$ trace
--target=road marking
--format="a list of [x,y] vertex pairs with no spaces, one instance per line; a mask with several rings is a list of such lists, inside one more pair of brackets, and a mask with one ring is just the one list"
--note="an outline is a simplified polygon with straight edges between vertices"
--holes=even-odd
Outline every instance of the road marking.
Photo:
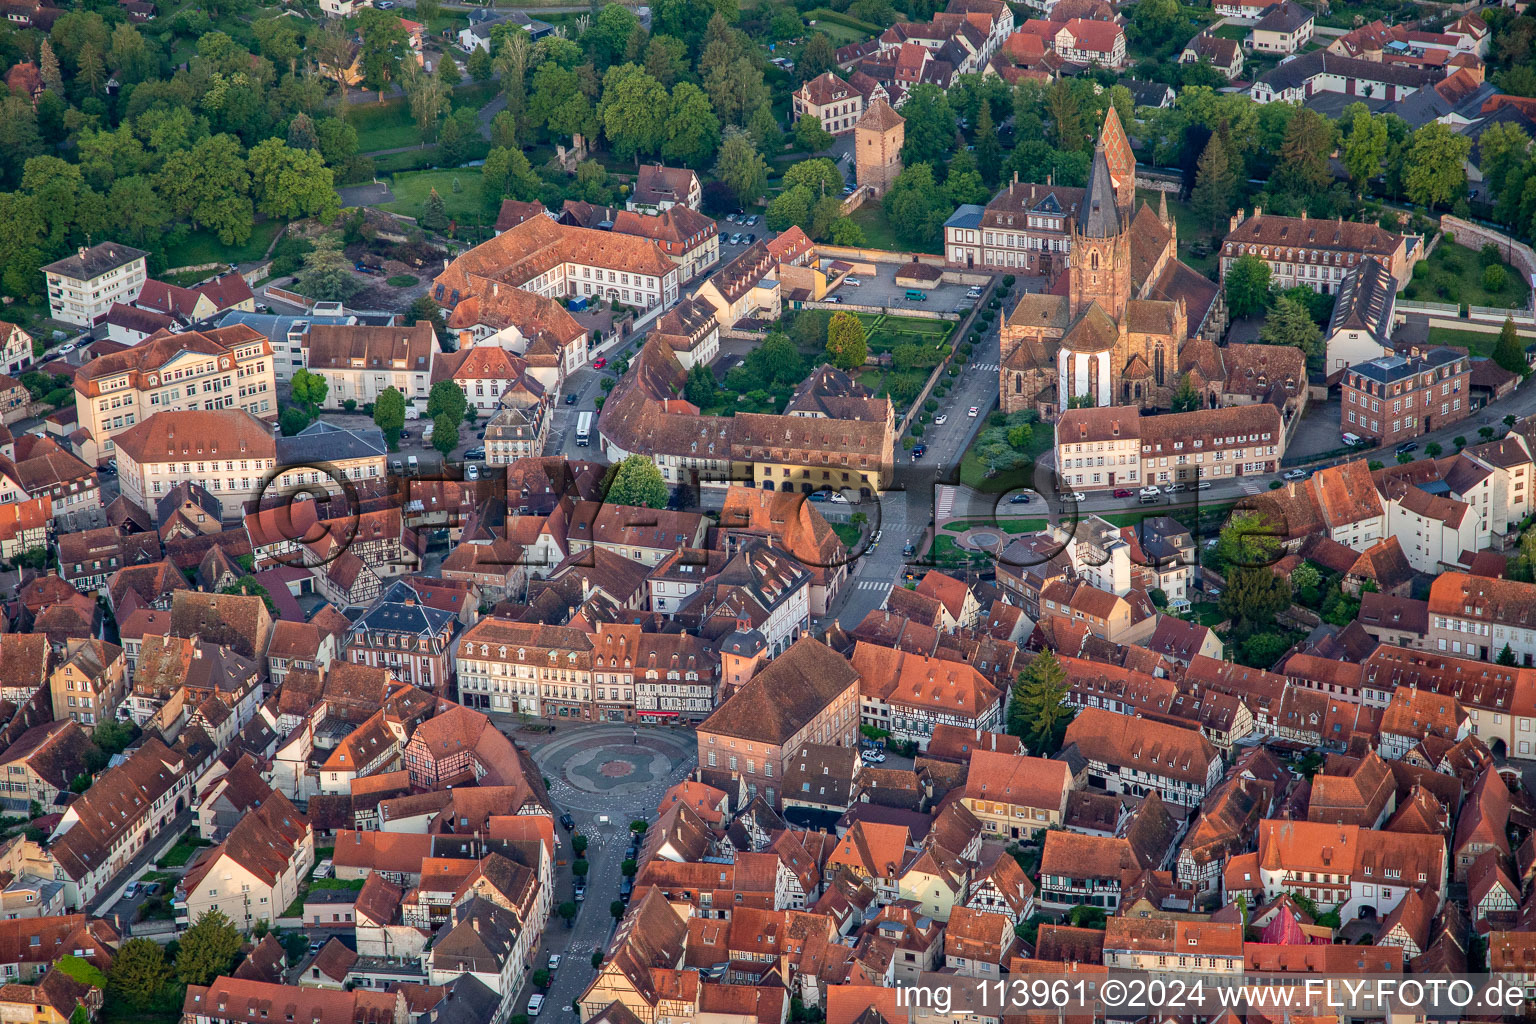
[[992,372],[996,372],[1000,369],[999,364],[993,363],[980,363],[978,364],[971,364],[973,368],[981,371]]
[[859,580],[856,585],[857,590],[875,591],[888,590],[892,585],[891,583],[878,580]]

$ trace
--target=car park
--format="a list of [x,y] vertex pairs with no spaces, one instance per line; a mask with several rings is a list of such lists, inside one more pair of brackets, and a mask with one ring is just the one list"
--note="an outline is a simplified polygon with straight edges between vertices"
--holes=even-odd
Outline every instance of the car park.
[[1306,479],[1308,476],[1308,471],[1298,468],[1286,472],[1282,477],[1288,481],[1297,481]]
[[530,1017],[535,1017],[539,1015],[545,998],[542,994],[536,994],[530,996],[527,1006],[526,1014]]

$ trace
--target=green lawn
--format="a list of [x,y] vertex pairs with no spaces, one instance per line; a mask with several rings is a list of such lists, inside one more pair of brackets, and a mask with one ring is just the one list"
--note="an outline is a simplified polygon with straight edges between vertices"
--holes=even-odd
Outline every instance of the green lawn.
[[1246,40],[1251,31],[1251,27],[1230,24],[1220,26],[1211,32],[1216,38],[1241,42]]
[[929,345],[936,348],[943,348],[955,326],[953,322],[864,313],[856,313],[866,329],[866,338],[870,351],[878,353],[889,352],[897,345],[906,344]]
[[849,523],[833,523],[832,528],[844,545],[850,550],[856,550],[861,540],[862,533],[859,527]]
[[866,247],[894,251],[911,251],[910,247],[903,244],[897,237],[894,229],[885,218],[881,205],[877,202],[867,202],[851,214],[850,219],[861,228],[864,234]]
[[421,144],[422,138],[405,99],[401,98],[380,103],[374,102],[350,105],[347,118],[358,133],[358,150],[362,153]]
[[1483,280],[1484,268],[1480,253],[1458,244],[1442,241],[1428,257],[1415,266],[1412,278],[1401,295],[1404,299],[1437,302],[1462,303],[1487,307],[1516,308],[1525,306],[1530,289],[1522,280],[1519,272],[1501,260],[1499,265],[1505,268],[1505,285],[1495,293],[1486,289]]
[[[459,168],[450,170],[416,171],[398,173],[392,178],[391,189],[396,199],[382,208],[394,213],[420,218],[431,190],[435,188],[442,199],[448,216],[452,219],[463,220],[485,216],[481,206],[481,170],[477,168]],[[457,179],[460,189],[455,191],[453,185]]]
[[244,245],[225,246],[215,233],[203,229],[190,233],[184,242],[167,251],[166,259],[168,267],[194,266],[207,263],[239,263],[262,259],[277,234],[284,226],[282,222],[267,220],[255,224],[250,237]]
[[158,863],[159,867],[177,867],[184,866],[195,855],[196,851],[211,844],[189,832],[181,837],[160,859]]
[[[1491,356],[1496,345],[1499,335],[1497,331],[1486,332],[1466,329],[1431,327],[1428,340],[1432,344],[1440,344],[1467,349],[1473,356]],[[1517,334],[1523,339],[1536,340],[1536,332],[1529,328],[1517,328]]]

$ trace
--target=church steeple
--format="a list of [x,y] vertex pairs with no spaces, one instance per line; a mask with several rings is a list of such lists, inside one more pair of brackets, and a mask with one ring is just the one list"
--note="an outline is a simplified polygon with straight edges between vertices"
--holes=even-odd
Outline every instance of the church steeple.
[[1077,233],[1085,237],[1101,239],[1112,238],[1120,233],[1121,224],[1115,187],[1108,165],[1104,144],[1102,138],[1096,146],[1083,199],[1077,215]]

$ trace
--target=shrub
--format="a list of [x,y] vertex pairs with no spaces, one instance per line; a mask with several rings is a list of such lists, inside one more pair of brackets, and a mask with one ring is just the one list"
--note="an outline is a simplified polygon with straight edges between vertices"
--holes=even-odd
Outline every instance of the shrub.
[[1275,480],[1270,482],[1269,489],[1273,490],[1277,490],[1283,486],[1282,481]]
[[911,436],[915,438],[922,438],[924,431],[923,425],[915,424],[911,426],[910,431]]
[[1485,267],[1482,276],[1482,283],[1485,290],[1495,293],[1503,290],[1507,283],[1508,276],[1503,266],[1495,264]]
[[1014,275],[1009,274],[1004,276],[1002,280],[1003,287],[1010,287],[1014,284],[1016,279]]

